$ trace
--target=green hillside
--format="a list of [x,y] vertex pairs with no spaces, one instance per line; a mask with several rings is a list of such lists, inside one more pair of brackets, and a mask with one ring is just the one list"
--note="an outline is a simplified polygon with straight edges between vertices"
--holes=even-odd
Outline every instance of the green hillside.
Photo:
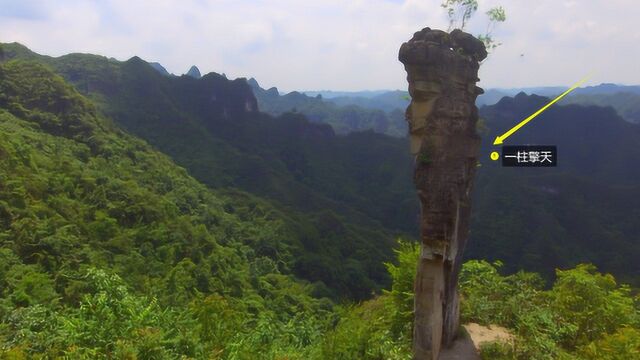
[[4,44],[6,58],[34,58],[52,68],[95,102],[99,111],[131,133],[144,139],[188,170],[191,175],[211,188],[231,193],[241,190],[265,198],[278,209],[288,231],[293,235],[286,239],[293,255],[291,266],[296,274],[326,288],[326,294],[334,297],[365,298],[388,283],[388,277],[382,263],[390,259],[394,236],[414,231],[417,202],[410,187],[411,160],[405,153],[406,146],[402,138],[393,141],[372,132],[337,137],[328,125],[311,124],[300,114],[286,114],[277,118],[255,111],[256,101],[245,79],[229,80],[212,72],[197,80],[188,76],[174,77],[164,76],[137,57],[123,63],[94,55],[73,54],[57,58],[40,57],[18,44]]
[[[2,351],[37,354],[43,358],[66,354],[72,358],[93,358],[109,354],[119,358],[132,358],[126,354],[145,353],[147,358],[177,358],[180,354],[199,357],[217,352],[236,352],[242,359],[259,351],[288,351],[314,339],[317,333],[331,318],[331,301],[311,298],[314,287],[293,278],[290,274],[290,252],[283,240],[289,236],[274,210],[251,201],[248,196],[231,198],[215,194],[186,174],[185,170],[173,164],[169,158],[151,149],[147,144],[120,131],[98,114],[95,106],[43,66],[27,62],[10,62],[0,65],[0,227],[0,342]],[[274,342],[259,342],[266,325],[273,329]]]

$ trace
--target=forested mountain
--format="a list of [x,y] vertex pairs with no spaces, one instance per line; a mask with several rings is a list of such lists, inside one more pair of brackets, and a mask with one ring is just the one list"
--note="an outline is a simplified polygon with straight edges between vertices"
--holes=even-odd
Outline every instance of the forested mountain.
[[[63,355],[75,359],[116,357],[121,358],[174,359],[181,356],[200,357],[225,350],[247,359],[258,351],[270,354],[276,346],[284,352],[310,340],[331,320],[331,301],[311,298],[313,287],[290,276],[291,252],[282,239],[288,237],[286,228],[274,209],[241,196],[228,197],[211,191],[144,142],[126,134],[102,117],[93,104],[45,67],[36,63],[11,61],[0,65],[0,322],[0,355],[16,358],[53,358]],[[260,346],[260,329],[268,325],[280,339]]]
[[[396,107],[395,99],[388,100],[400,94],[387,95],[381,94],[387,101],[375,101],[377,96],[371,99],[359,98],[334,98],[325,101],[320,94],[313,97],[296,91],[280,96],[278,89],[274,87],[266,90],[261,88],[255,79],[249,79],[248,82],[256,97],[260,110],[269,114],[276,116],[289,112],[300,112],[312,122],[317,123],[329,124],[339,134],[345,134],[356,131],[372,130],[378,133],[399,137],[404,137],[407,132],[407,125],[404,119],[404,111],[408,103],[406,99],[400,98],[398,103],[404,103],[404,106]],[[374,102],[383,106],[371,106]],[[361,104],[354,100],[362,99]]]
[[[640,253],[640,240],[636,234],[639,229],[634,223],[640,210],[640,189],[637,185],[638,168],[630,164],[640,163],[639,149],[640,137],[638,127],[624,123],[611,109],[567,106],[554,109],[511,139],[510,143],[542,143],[557,144],[561,152],[561,165],[557,170],[503,169],[488,161],[480,171],[476,187],[474,219],[468,256],[489,259],[508,259],[507,268],[512,271],[520,268],[535,269],[550,277],[555,267],[573,266],[580,261],[590,261],[637,284],[640,268],[634,264],[633,257]],[[497,105],[481,108],[481,115],[489,128],[484,135],[484,155],[491,151],[491,140],[546,103],[548,98],[520,94],[513,99],[507,97]],[[575,91],[583,94],[568,97],[563,103],[599,101],[601,105],[612,106],[618,109],[626,105],[632,107],[639,104],[634,93],[603,95],[620,87],[610,85],[601,85]],[[324,101],[359,101],[362,106],[373,106],[370,100],[386,96],[382,94],[364,98],[334,98]],[[554,94],[559,88],[529,88],[528,90]],[[581,219],[589,219],[590,226],[583,226]]]
[[[596,105],[605,107],[610,106],[624,119],[633,123],[640,123],[640,86],[628,86],[612,84],[601,84],[596,86],[590,86],[576,89],[565,97],[561,103],[568,104]],[[479,96],[476,103],[478,106],[487,105],[492,105],[496,103],[505,96],[514,96],[521,92],[538,95],[547,96],[552,98],[562,93],[567,88],[557,87],[539,87],[537,88],[490,89],[486,90],[485,94]]]
[[[389,258],[394,234],[416,234],[417,203],[411,180],[412,161],[405,140],[367,132],[336,136],[328,125],[310,123],[300,114],[288,113],[276,118],[257,112],[255,98],[243,79],[231,80],[209,73],[199,80],[188,77],[164,77],[137,57],[123,63],[87,55],[70,55],[62,58],[42,58],[80,90],[98,101],[98,108],[126,129],[143,138],[173,158],[195,177],[212,188],[233,192],[236,188],[270,200],[279,210],[293,235],[290,241],[295,260],[292,265],[296,274],[311,281],[323,282],[333,292],[361,298],[388,281],[381,262]],[[554,106],[510,139],[510,143],[545,143],[558,145],[560,154],[559,165],[556,169],[508,169],[488,160],[492,140],[549,99],[521,94],[480,110],[488,129],[483,135],[485,144],[474,196],[474,216],[467,257],[504,260],[507,271],[524,268],[543,272],[549,278],[555,268],[589,261],[627,281],[638,282],[639,269],[633,259],[640,254],[636,217],[640,209],[637,183],[640,136],[638,126],[625,122],[610,108],[571,106]],[[25,49],[5,46],[7,56],[36,57]]]
[[291,265],[297,275],[326,286],[327,294],[336,297],[364,298],[389,282],[383,263],[392,257],[391,250],[396,235],[415,231],[417,204],[411,185],[411,159],[407,154],[405,141],[369,132],[336,136],[329,125],[309,123],[302,115],[289,113],[277,118],[256,111],[256,101],[245,79],[228,80],[222,76],[210,73],[197,80],[188,76],[174,77],[163,76],[140,58],[120,62],[93,55],[72,54],[58,58],[42,57],[17,44],[3,46],[6,58],[31,58],[47,64],[73,84],[81,92],[95,100],[99,110],[125,129],[142,138],[171,157],[197,179],[212,188],[233,192],[238,189],[266,198],[278,208],[291,235],[286,240],[294,256]]
[[[640,126],[626,122],[611,108],[588,106],[567,105],[550,108],[532,122],[510,137],[507,144],[549,144],[558,146],[558,168],[505,168],[485,157],[477,177],[472,232],[468,252],[469,256],[493,259],[507,259],[506,267],[536,268],[550,275],[554,267],[572,266],[576,261],[591,262],[637,285],[640,278],[640,267],[635,259],[640,253],[640,225],[637,220],[640,216],[640,168],[634,164],[640,164]],[[486,119],[489,130],[485,133],[482,153],[487,154],[493,149],[492,140],[547,102],[548,98],[520,94],[513,98],[504,98],[497,105],[481,108],[481,116]]]
[[[576,104],[606,106],[612,106],[622,118],[633,123],[640,123],[640,86],[629,86],[610,84],[601,84],[596,86],[592,86],[576,89],[562,100],[561,104]],[[342,106],[356,106],[366,109],[375,109],[382,110],[392,115],[391,120],[396,122],[395,128],[404,128],[404,118],[400,114],[408,105],[409,101],[408,92],[398,90],[394,91],[385,91],[366,93],[338,93],[331,97],[324,97],[322,101]],[[476,105],[480,107],[495,104],[504,97],[512,97],[521,92],[531,95],[546,96],[552,98],[565,91],[566,87],[529,87],[525,88],[489,88],[477,98]],[[398,136],[396,132],[385,131],[387,135]],[[333,124],[333,126],[344,126],[344,121]],[[269,99],[265,99],[265,106],[269,108]],[[303,105],[301,113],[306,114],[306,109]]]

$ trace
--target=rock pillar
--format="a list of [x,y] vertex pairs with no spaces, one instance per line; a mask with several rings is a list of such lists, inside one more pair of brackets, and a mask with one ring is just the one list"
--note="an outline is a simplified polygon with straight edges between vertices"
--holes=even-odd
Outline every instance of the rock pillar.
[[426,28],[417,33],[399,49],[399,60],[404,64],[408,79],[411,102],[406,113],[409,124],[411,151],[415,156],[414,180],[421,206],[420,234],[421,250],[414,287],[415,292],[413,344],[414,360],[437,359],[441,347],[450,345],[456,335],[459,325],[457,282],[463,252],[469,231],[470,197],[480,143],[476,130],[478,115],[475,103],[476,97],[484,91],[476,85],[479,64],[487,55],[483,43],[469,34],[456,29],[450,33]]

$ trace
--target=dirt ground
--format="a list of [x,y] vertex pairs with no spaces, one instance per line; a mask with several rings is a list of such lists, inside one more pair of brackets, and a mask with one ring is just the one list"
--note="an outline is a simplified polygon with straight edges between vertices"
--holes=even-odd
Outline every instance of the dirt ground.
[[470,323],[463,325],[468,335],[460,338],[455,341],[451,348],[445,349],[441,352],[439,359],[442,360],[480,360],[479,349],[482,343],[496,341],[510,341],[513,337],[507,329],[496,325],[484,326],[474,323]]

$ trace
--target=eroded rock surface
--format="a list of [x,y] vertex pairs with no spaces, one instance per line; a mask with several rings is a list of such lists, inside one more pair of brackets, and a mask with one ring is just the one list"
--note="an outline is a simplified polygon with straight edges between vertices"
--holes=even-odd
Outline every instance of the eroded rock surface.
[[413,339],[414,359],[437,359],[441,347],[451,345],[459,326],[457,282],[463,252],[469,231],[470,195],[477,161],[480,139],[475,130],[478,117],[475,98],[484,91],[476,86],[479,64],[487,55],[484,44],[471,35],[459,30],[448,32],[426,28],[415,33],[412,39],[402,45],[399,52],[399,59],[405,66],[412,101],[407,109],[411,146],[411,151],[415,156],[414,181],[421,204],[421,254],[415,284],[415,319]]

